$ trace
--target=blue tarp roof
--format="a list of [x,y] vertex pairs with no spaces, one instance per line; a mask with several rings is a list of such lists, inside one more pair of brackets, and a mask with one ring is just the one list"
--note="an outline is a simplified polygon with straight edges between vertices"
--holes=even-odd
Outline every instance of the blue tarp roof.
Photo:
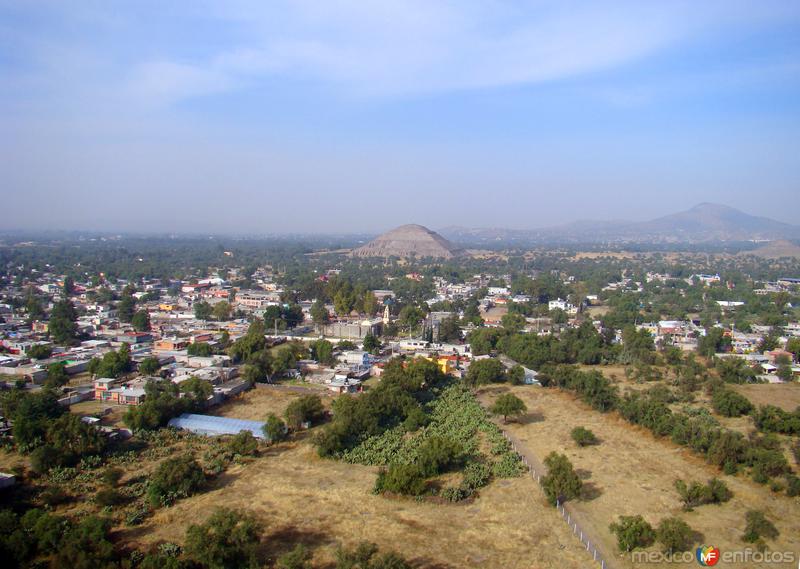
[[190,414],[186,413],[169,421],[169,426],[190,431],[198,434],[209,435],[223,435],[228,434],[235,435],[242,431],[249,431],[257,438],[266,439],[263,430],[264,422],[197,414]]

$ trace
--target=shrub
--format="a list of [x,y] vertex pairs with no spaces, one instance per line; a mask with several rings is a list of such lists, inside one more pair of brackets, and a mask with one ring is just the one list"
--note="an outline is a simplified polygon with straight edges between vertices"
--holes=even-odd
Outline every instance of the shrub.
[[263,431],[270,443],[275,443],[280,442],[286,439],[288,435],[285,423],[275,414],[271,413],[268,416],[263,427]]
[[465,499],[471,495],[471,491],[464,487],[458,486],[446,487],[448,488],[443,489],[440,495],[444,500],[451,502],[458,502]]
[[278,558],[276,565],[276,569],[311,569],[311,565],[310,560],[312,556],[310,551],[303,544],[298,544],[294,549]]
[[511,478],[520,476],[524,471],[524,466],[519,456],[516,452],[510,451],[503,454],[500,459],[493,464],[492,474],[498,478]]
[[380,493],[387,491],[400,494],[417,496],[423,494],[426,489],[425,478],[419,466],[415,464],[395,464],[386,469],[379,471],[375,486],[375,492]]
[[651,525],[643,519],[641,515],[634,516],[621,516],[618,522],[611,523],[609,527],[610,531],[616,535],[618,547],[621,551],[629,552],[640,547],[646,547],[653,543],[655,537],[655,533]]
[[202,524],[190,526],[186,533],[185,551],[189,558],[209,569],[224,569],[256,566],[256,556],[262,528],[258,521],[249,514],[225,508],[217,508],[207,521]]
[[692,540],[693,532],[686,522],[676,517],[662,519],[656,530],[656,538],[663,546],[666,552],[686,551],[690,549]]
[[245,430],[241,431],[229,440],[228,445],[231,452],[243,456],[251,456],[257,454],[258,450],[258,441],[250,431]]
[[306,395],[292,401],[287,407],[285,413],[285,418],[288,425],[294,429],[298,429],[302,423],[308,422],[313,425],[322,422],[325,417],[325,410],[321,398],[316,395]]
[[463,446],[448,438],[436,436],[432,436],[423,442],[418,449],[418,456],[417,461],[421,472],[423,476],[428,477],[434,476],[455,464],[463,452]]
[[462,486],[467,488],[474,489],[480,488],[488,484],[491,477],[491,472],[488,466],[483,463],[475,461],[471,462],[465,467],[463,475]]
[[105,488],[98,491],[93,500],[101,507],[112,507],[121,504],[124,500],[124,496],[116,490],[112,488]]
[[749,414],[754,408],[748,399],[732,390],[725,388],[719,388],[714,391],[712,399],[712,404],[715,411],[727,417],[737,417],[743,415]]
[[498,382],[504,381],[505,377],[505,373],[503,365],[498,359],[491,358],[484,359],[473,361],[470,365],[464,380],[466,384],[473,387]]
[[151,478],[147,492],[148,500],[153,506],[164,505],[169,505],[177,499],[189,496],[196,492],[205,482],[205,476],[201,467],[191,455],[166,459],[159,465]]
[[375,544],[363,542],[350,551],[339,546],[336,552],[336,562],[335,569],[411,569],[411,565],[402,557],[394,552],[390,552],[382,554],[378,553],[378,548]]
[[574,428],[571,432],[571,438],[581,447],[598,444],[598,439],[592,431],[582,426]]
[[575,472],[571,463],[565,455],[552,452],[543,460],[549,472],[542,479],[542,485],[549,501],[553,505],[560,502],[578,497],[582,488],[582,482]]
[[682,480],[676,480],[675,487],[683,502],[685,511],[690,511],[695,507],[706,504],[716,504],[727,502],[732,497],[732,493],[728,488],[724,481],[714,478],[705,485],[696,481],[688,484]]
[[101,476],[101,481],[106,485],[110,487],[116,487],[123,475],[123,471],[118,468],[112,467],[105,470]]
[[780,534],[772,522],[767,519],[762,511],[751,510],[745,513],[745,519],[746,525],[742,540],[748,543],[756,543],[762,538],[774,539]]
[[786,492],[788,496],[793,497],[800,496],[800,477],[792,474],[788,474],[786,478]]

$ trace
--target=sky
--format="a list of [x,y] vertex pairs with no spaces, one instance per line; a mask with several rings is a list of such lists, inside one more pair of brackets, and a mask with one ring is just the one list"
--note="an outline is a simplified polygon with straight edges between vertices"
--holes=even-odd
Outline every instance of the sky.
[[347,233],[381,231],[403,223],[420,223],[436,229],[450,226],[535,228],[583,219],[649,219],[711,201],[794,224],[800,221],[800,1],[617,1],[373,0],[81,1],[0,0],[0,229],[56,229],[196,233]]

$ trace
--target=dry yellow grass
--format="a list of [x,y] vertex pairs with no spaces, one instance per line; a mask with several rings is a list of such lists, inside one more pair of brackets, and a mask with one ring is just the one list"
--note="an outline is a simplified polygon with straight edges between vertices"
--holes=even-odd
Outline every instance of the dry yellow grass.
[[[299,542],[313,546],[317,563],[331,562],[337,544],[353,545],[363,540],[373,541],[383,549],[393,549],[414,560],[417,567],[550,568],[583,568],[590,565],[591,559],[554,510],[546,506],[541,493],[532,480],[526,477],[494,482],[471,504],[441,505],[409,499],[390,499],[370,494],[378,469],[319,459],[307,435],[297,441],[269,449],[263,456],[246,465],[236,466],[223,475],[210,491],[181,501],[171,508],[160,510],[141,527],[121,529],[119,538],[145,546],[162,541],[182,542],[188,525],[205,520],[216,506],[240,508],[253,512],[263,520],[267,529],[266,553],[273,559]],[[300,394],[283,391],[255,390],[220,409],[220,414],[245,418],[263,417],[270,412],[281,413],[290,400]]]
[[[515,387],[512,391],[525,401],[532,418],[519,424],[509,424],[508,429],[542,460],[551,450],[566,454],[577,469],[589,475],[588,481],[599,495],[588,500],[574,502],[574,506],[595,528],[606,551],[616,551],[615,539],[607,527],[620,515],[642,514],[653,525],[666,516],[679,516],[693,528],[703,534],[703,542],[717,546],[723,551],[742,550],[747,545],[739,540],[744,528],[744,513],[751,509],[762,509],[779,529],[782,535],[768,546],[775,551],[791,551],[800,556],[800,502],[783,494],[775,495],[767,488],[756,484],[742,476],[725,476],[693,454],[664,440],[654,438],[648,431],[630,425],[615,414],[604,414],[594,411],[571,394],[553,389]],[[692,512],[683,512],[673,485],[676,478],[705,481],[714,476],[723,478],[735,495],[727,504],[703,506]],[[577,426],[584,426],[592,430],[602,442],[599,446],[580,448],[571,440],[570,431]],[[492,387],[480,395],[483,402],[488,403],[505,388]],[[616,563],[622,567],[634,567],[628,557],[620,556]],[[744,567],[748,565],[726,564],[731,567]]]
[[766,405],[775,405],[787,411],[794,411],[800,404],[800,382],[793,382],[782,384],[753,384],[733,385],[732,388],[749,399],[754,404],[759,406]]

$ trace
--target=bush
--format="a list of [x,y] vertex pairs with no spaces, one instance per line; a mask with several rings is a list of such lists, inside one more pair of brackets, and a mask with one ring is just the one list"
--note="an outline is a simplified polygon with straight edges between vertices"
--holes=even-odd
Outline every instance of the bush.
[[55,467],[65,464],[66,458],[63,452],[51,445],[43,445],[34,450],[30,457],[31,463],[31,470],[38,474],[43,474]]
[[525,470],[522,462],[519,456],[516,452],[510,451],[501,455],[500,459],[493,464],[492,473],[496,478],[511,478],[520,476]]
[[116,490],[111,488],[106,488],[98,491],[94,498],[95,503],[102,507],[112,507],[120,504],[124,502],[124,496]]
[[552,452],[543,460],[549,472],[542,479],[542,485],[549,501],[552,505],[556,505],[556,503],[575,498],[579,496],[582,488],[582,482],[575,472],[571,463],[565,455]]
[[795,497],[800,496],[800,477],[792,474],[788,474],[786,478],[786,491],[787,495],[791,497]]
[[598,444],[598,439],[592,431],[582,426],[574,428],[571,432],[571,438],[581,447]]
[[618,547],[620,551],[629,552],[640,547],[646,547],[652,544],[655,537],[655,533],[651,525],[643,519],[641,515],[634,516],[621,516],[618,522],[611,523],[609,527],[610,531],[616,535]]
[[742,540],[748,543],[757,543],[761,538],[774,539],[778,537],[779,533],[773,523],[766,518],[763,512],[755,510],[750,510],[745,515],[745,519],[746,525]]
[[263,431],[270,443],[275,443],[280,442],[286,439],[288,435],[285,423],[275,414],[271,413],[268,416],[263,427]]
[[491,383],[501,382],[505,380],[505,372],[503,364],[497,359],[493,358],[485,358],[487,359],[476,360],[471,363],[463,381],[468,385],[474,387]]
[[436,475],[455,464],[459,459],[463,451],[463,446],[450,439],[437,436],[432,436],[424,441],[419,447],[417,462],[421,472],[424,477],[430,477]]
[[460,486],[454,486],[443,489],[440,495],[444,500],[451,502],[458,502],[465,499],[471,495],[471,491],[464,487]]
[[201,467],[191,455],[166,459],[159,465],[151,478],[147,493],[148,499],[151,505],[155,506],[172,504],[176,499],[187,497],[196,492],[205,482],[205,476]]
[[728,488],[724,481],[714,478],[709,481],[707,485],[697,482],[692,482],[688,484],[682,480],[676,480],[675,487],[683,502],[685,511],[690,511],[695,507],[706,504],[716,504],[727,502],[732,497],[732,493]]
[[312,569],[310,561],[312,556],[310,551],[303,544],[298,544],[294,549],[278,558],[276,565],[276,569]]
[[209,569],[222,569],[252,567],[256,566],[257,549],[260,541],[261,526],[254,517],[246,513],[224,508],[218,508],[205,523],[188,527],[186,534],[185,551],[189,558]]
[[491,472],[488,466],[484,463],[472,461],[465,467],[463,475],[462,486],[471,489],[476,489],[485,486],[489,483],[491,476]]
[[375,492],[380,493],[387,491],[405,495],[412,495],[417,496],[423,494],[426,489],[425,478],[419,466],[415,464],[395,464],[386,469],[379,471],[375,486]]
[[715,411],[727,417],[737,417],[743,415],[749,414],[754,408],[747,398],[730,389],[724,388],[719,388],[714,391],[712,398],[712,404]]
[[116,487],[123,475],[123,471],[118,468],[112,467],[105,470],[101,476],[101,481],[107,486],[112,487]]
[[323,403],[320,397],[316,395],[305,395],[291,402],[287,407],[285,413],[286,422],[291,428],[296,429],[300,428],[301,424],[307,422],[312,425],[317,424],[323,421],[326,415]]
[[350,550],[339,547],[336,553],[336,562],[335,569],[411,569],[411,565],[401,556],[393,552],[378,554],[378,548],[375,544],[363,542],[354,549]]
[[243,456],[251,456],[257,454],[258,450],[258,441],[250,431],[242,430],[228,441],[228,446],[231,452]]
[[665,550],[670,553],[681,551],[686,551],[691,548],[693,532],[686,522],[676,517],[662,519],[656,530],[656,538],[663,546]]

